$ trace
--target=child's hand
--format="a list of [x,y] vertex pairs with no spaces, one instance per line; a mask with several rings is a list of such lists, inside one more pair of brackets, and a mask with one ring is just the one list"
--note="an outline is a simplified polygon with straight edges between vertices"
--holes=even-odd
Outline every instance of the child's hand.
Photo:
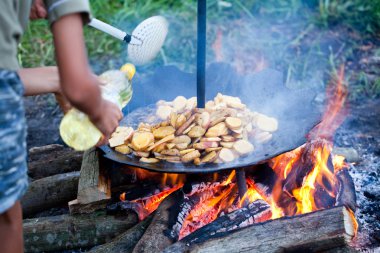
[[99,146],[104,145],[108,143],[108,140],[111,135],[115,130],[119,124],[119,121],[122,119],[123,115],[118,106],[113,103],[103,99],[96,116],[93,119],[90,114],[89,116],[91,120],[94,124],[102,133],[104,137],[97,145]]
[[31,8],[30,15],[30,19],[46,19],[47,17],[47,11],[45,6],[43,0],[34,0]]

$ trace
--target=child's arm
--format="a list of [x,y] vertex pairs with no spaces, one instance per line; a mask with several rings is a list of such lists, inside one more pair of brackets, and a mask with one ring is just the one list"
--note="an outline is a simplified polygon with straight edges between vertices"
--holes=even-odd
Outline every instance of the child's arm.
[[24,85],[25,92],[24,93],[25,96],[31,96],[50,93],[60,93],[60,88],[58,70],[56,67],[38,67],[36,68],[23,68],[18,70],[18,73]]
[[54,37],[54,41],[56,52],[56,57],[58,65],[62,91],[72,105],[87,114],[92,122],[97,126],[107,139],[117,126],[119,121],[123,117],[120,109],[114,104],[106,100],[102,99],[98,81],[89,68],[84,42],[83,31],[83,23],[81,14],[69,14],[60,18],[52,24],[52,30]]

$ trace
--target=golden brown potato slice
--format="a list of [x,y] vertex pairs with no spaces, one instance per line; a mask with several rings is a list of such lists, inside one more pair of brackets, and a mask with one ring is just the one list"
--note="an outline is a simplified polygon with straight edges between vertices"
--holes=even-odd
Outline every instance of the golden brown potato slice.
[[192,138],[196,138],[201,137],[205,134],[206,130],[200,126],[194,126],[194,128],[193,126],[189,132],[188,131],[188,136]]
[[171,126],[164,126],[166,127],[161,127],[154,130],[153,133],[154,137],[157,139],[161,139],[169,135],[174,134],[175,130],[175,128]]
[[174,134],[172,134],[170,135],[165,137],[160,140],[153,145],[148,148],[148,151],[150,151],[154,149],[156,147],[162,144],[163,143],[165,143],[171,141],[175,138]]
[[122,144],[124,145],[122,145],[115,147],[115,150],[120,153],[125,154],[130,154],[131,152],[131,150],[128,145]]
[[209,148],[215,148],[219,146],[218,142],[198,142],[200,143],[196,143],[193,145],[193,149],[194,148],[198,150],[203,150]]
[[180,151],[177,149],[170,149],[166,150],[164,150],[160,153],[163,155],[174,156],[180,156]]
[[188,136],[186,135],[183,135],[175,137],[175,139],[171,142],[177,144],[183,143],[190,144],[191,142],[191,138]]
[[142,151],[146,149],[150,144],[154,142],[154,136],[152,133],[148,132],[137,132],[133,135],[131,144],[132,144],[134,150],[138,151]]
[[158,163],[160,160],[156,158],[147,158],[143,157],[138,161],[145,163],[153,164],[154,163]]
[[218,157],[216,152],[214,151],[213,151],[209,153],[202,158],[201,159],[201,163],[210,163],[214,162],[217,158]]
[[228,129],[225,123],[223,122],[221,122],[210,128],[208,130],[205,135],[207,137],[217,137],[225,135],[228,135]]
[[200,157],[201,155],[199,151],[197,150],[190,152],[186,154],[183,156],[182,156],[181,160],[182,162],[187,163],[193,161],[195,159]]

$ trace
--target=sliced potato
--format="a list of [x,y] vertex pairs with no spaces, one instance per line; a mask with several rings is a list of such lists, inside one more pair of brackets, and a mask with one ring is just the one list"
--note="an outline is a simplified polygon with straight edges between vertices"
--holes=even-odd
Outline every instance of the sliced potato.
[[122,144],[124,145],[122,145],[115,147],[115,150],[120,153],[125,154],[130,154],[131,152],[131,150],[128,145]]
[[233,146],[234,150],[239,154],[241,155],[245,155],[250,153],[253,152],[254,148],[254,146],[249,142],[245,140],[240,140],[236,142],[235,142]]
[[177,119],[175,124],[175,128],[177,129],[183,125],[186,121],[187,120],[186,117],[182,114],[180,114]]
[[176,134],[177,135],[182,135],[185,130],[192,124],[195,119],[195,115],[193,115],[183,124],[182,125],[182,126],[177,129]]
[[188,127],[188,128],[183,131],[183,134],[188,134],[188,132],[190,132],[192,128],[196,126],[196,124],[194,123],[192,124]]
[[272,138],[272,134],[268,132],[258,132],[257,134],[256,132],[254,139],[255,137],[255,142],[259,144],[262,144],[267,142]]
[[176,125],[177,119],[179,115],[177,113],[173,112],[170,114],[170,125],[174,128],[176,128]]
[[180,155],[184,155],[195,150],[196,149],[187,149],[179,151]]
[[168,149],[171,149],[175,147],[175,143],[169,143],[165,144]]
[[191,97],[191,98],[187,100],[186,104],[186,108],[184,109],[188,110],[192,110],[196,108],[197,106],[197,98],[195,97]]
[[227,117],[225,121],[227,127],[232,130],[236,130],[241,128],[242,124],[242,122],[240,118],[232,117]]
[[235,158],[235,156],[232,150],[227,148],[222,148],[219,153],[219,158],[224,162],[232,162]]
[[156,158],[149,158],[141,157],[139,161],[144,163],[148,163],[150,164],[154,163],[158,163],[160,160]]
[[220,144],[222,147],[232,149],[235,143],[236,142],[220,142]]
[[156,157],[157,159],[164,160],[170,162],[177,162],[181,161],[181,158],[178,156],[166,156],[163,155]]
[[[166,143],[163,143],[155,147],[152,151],[155,152],[159,152],[157,153],[161,152],[167,147],[169,148]],[[154,145],[153,143],[152,145]]]
[[133,155],[140,157],[147,157],[145,158],[149,157],[150,153],[151,152],[136,151],[135,152],[134,150]]
[[185,108],[187,103],[187,99],[186,98],[182,96],[180,96],[176,97],[173,101],[173,107],[176,112],[182,112]]
[[187,163],[193,161],[195,159],[200,157],[201,155],[199,151],[198,150],[194,150],[194,151],[188,153],[183,156],[182,155],[181,161],[185,163]]
[[218,147],[214,148],[206,148],[205,150],[208,154],[208,152],[217,151],[221,150],[223,147]]
[[161,127],[154,130],[153,129],[153,134],[156,139],[161,139],[169,135],[174,134],[175,130],[175,128],[171,126],[164,126],[166,127]]
[[228,135],[228,129],[225,123],[223,122],[221,122],[214,126],[208,129],[208,130],[205,135],[207,137],[217,137],[225,135]]
[[206,101],[205,108],[205,109],[209,111],[213,111],[215,106],[215,105],[214,101],[208,101],[207,103]]
[[256,127],[263,131],[269,132],[273,132],[277,131],[278,127],[278,122],[275,118],[269,117],[265,115],[261,114],[260,114],[256,116],[255,119],[254,123]]
[[205,134],[206,130],[200,126],[194,126],[194,128],[193,126],[189,132],[188,131],[188,136],[192,138],[197,138],[201,137]]
[[236,138],[230,135],[226,135],[221,137],[222,139],[222,141],[227,142],[233,142],[237,139]]
[[148,152],[149,151],[153,150],[156,147],[162,144],[163,143],[165,143],[171,141],[175,138],[174,134],[172,134],[170,135],[165,137],[160,140],[153,145],[148,148]]
[[134,150],[137,151],[142,151],[146,149],[150,144],[154,142],[154,136],[152,133],[148,132],[137,132],[133,135],[131,144],[132,144]]
[[201,163],[209,163],[214,162],[217,158],[218,157],[216,152],[214,151],[213,151],[209,153],[202,158],[201,159]]
[[198,126],[199,124],[202,128],[207,129],[209,127],[210,123],[210,113],[206,111],[201,113],[198,119]]
[[170,149],[166,150],[164,150],[160,153],[163,155],[174,156],[180,156],[180,153],[178,149]]
[[197,149],[198,150],[203,150],[209,148],[215,148],[219,146],[218,142],[201,142],[193,144],[193,148]]
[[189,144],[187,143],[178,143],[180,144],[176,144],[175,147],[180,150],[184,150],[188,148]]
[[199,158],[195,158],[194,161],[195,166],[196,165],[200,165],[201,163],[201,159]]
[[187,145],[191,143],[191,138],[189,136],[185,135],[183,135],[175,137],[175,139],[171,142],[177,144],[183,143],[186,143]]
[[208,141],[213,142],[218,142],[222,140],[221,138],[217,137],[204,137],[206,138],[201,138],[200,141],[205,142],[210,142]]
[[172,114],[173,108],[167,105],[162,105],[160,106],[159,106],[156,112],[156,115],[162,120],[167,120],[170,116],[171,112]]

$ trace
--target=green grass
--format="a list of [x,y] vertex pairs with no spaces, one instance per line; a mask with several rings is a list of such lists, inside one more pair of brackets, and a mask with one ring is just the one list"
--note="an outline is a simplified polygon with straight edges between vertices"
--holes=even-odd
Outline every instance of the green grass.
[[[294,87],[304,87],[310,85],[324,85],[336,67],[343,63],[356,62],[362,46],[370,41],[375,45],[374,54],[380,54],[379,34],[380,30],[380,0],[244,0],[225,1],[208,0],[208,43],[209,49],[216,38],[217,31],[223,31],[224,60],[236,65],[244,65],[244,71],[250,71],[249,67],[255,65],[260,57],[265,59],[268,66],[283,71],[288,85]],[[144,70],[162,64],[174,64],[185,70],[194,71],[196,55],[196,0],[177,1],[173,0],[121,1],[91,0],[93,16],[128,31],[132,31],[138,23],[152,15],[165,15],[170,23],[170,32],[164,47],[156,61],[140,70]],[[19,59],[24,67],[51,65],[55,64],[51,35],[46,21],[38,21],[31,24],[20,45]],[[117,67],[127,60],[125,47],[118,41],[96,30],[86,27],[85,34],[89,57],[94,68],[98,72]],[[349,74],[350,85],[352,84],[352,92],[359,96],[380,97],[380,80],[365,80],[364,73]],[[210,62],[216,56],[211,48],[207,56]]]

